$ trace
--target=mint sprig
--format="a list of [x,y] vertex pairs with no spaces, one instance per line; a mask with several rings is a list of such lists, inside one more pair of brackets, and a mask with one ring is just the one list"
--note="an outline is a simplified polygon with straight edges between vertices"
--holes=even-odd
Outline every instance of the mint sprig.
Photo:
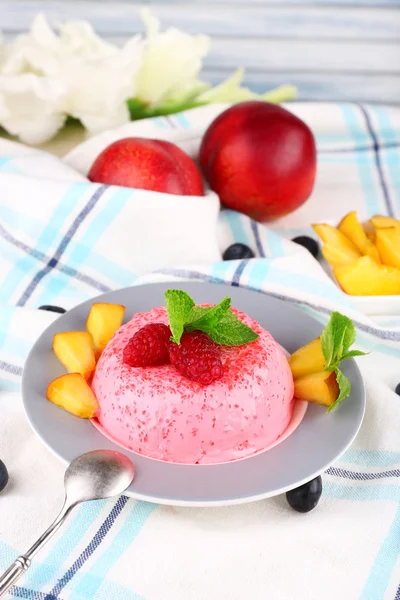
[[249,327],[239,320],[237,316],[230,310],[231,300],[229,295],[218,304],[207,307],[196,306],[192,298],[185,292],[181,290],[167,290],[165,293],[167,313],[173,341],[179,345],[184,330],[191,331],[198,330],[204,332],[217,344],[231,346],[239,346],[256,340],[259,336]]
[[195,304],[188,294],[181,290],[170,289],[165,292],[166,309],[168,314],[169,323],[172,334],[172,339],[175,343],[179,343],[184,330],[184,326]]
[[356,332],[353,322],[347,317],[337,312],[333,312],[328,323],[321,336],[321,345],[323,354],[326,361],[325,370],[330,371],[335,371],[337,381],[339,388],[339,395],[333,404],[328,408],[327,413],[335,409],[345,398],[349,396],[351,389],[351,385],[349,380],[340,369],[341,361],[353,357],[368,354],[358,350],[349,350],[350,346],[356,341]]

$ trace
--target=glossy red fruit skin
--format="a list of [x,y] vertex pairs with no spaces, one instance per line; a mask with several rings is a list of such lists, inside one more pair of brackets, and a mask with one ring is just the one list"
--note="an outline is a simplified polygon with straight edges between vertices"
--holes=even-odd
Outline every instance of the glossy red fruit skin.
[[272,220],[283,216],[293,211],[303,204],[311,194],[314,184],[316,172],[316,149],[313,134],[306,124],[281,106],[259,101],[249,101],[234,106],[221,113],[208,128],[203,138],[200,150],[200,162],[204,175],[211,187],[219,196],[222,203],[227,207],[244,213],[260,221]]
[[174,144],[167,141],[133,137],[119,140],[106,147],[96,159],[90,169],[88,176],[90,181],[114,185],[129,187],[179,195],[204,196],[204,189],[202,179],[194,160]]

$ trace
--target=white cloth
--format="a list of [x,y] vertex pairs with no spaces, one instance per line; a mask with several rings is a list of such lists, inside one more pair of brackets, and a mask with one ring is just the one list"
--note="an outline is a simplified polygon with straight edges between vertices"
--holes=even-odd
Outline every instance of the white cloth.
[[[368,398],[366,417],[361,430],[350,450],[324,477],[324,493],[318,509],[305,516],[292,512],[282,497],[230,508],[194,509],[163,507],[124,499],[87,504],[34,560],[34,564],[10,596],[41,600],[285,600],[357,600],[398,600],[400,596],[400,401],[394,390],[400,378],[400,316],[376,322],[358,312],[306,250],[237,214],[224,210],[217,220],[218,202],[215,196],[183,199],[88,183],[83,177],[97,151],[114,138],[132,134],[163,137],[177,141],[195,154],[200,133],[220,108],[209,107],[172,117],[130,124],[117,133],[102,134],[73,151],[65,161],[0,140],[0,456],[10,471],[10,483],[0,495],[0,568],[6,568],[12,559],[27,548],[55,516],[62,500],[63,466],[33,434],[24,416],[19,390],[22,366],[31,344],[56,315],[36,310],[40,304],[56,304],[67,308],[102,291],[131,284],[166,279],[178,282],[182,278],[231,282],[279,295],[325,322],[330,310],[337,309],[350,315],[358,325],[358,346],[373,352],[359,361],[365,380]],[[356,207],[364,218],[375,212],[399,214],[398,173],[394,167],[398,156],[399,111],[375,107],[297,104],[292,109],[307,120],[316,134],[319,150],[319,173],[316,190],[308,204],[276,225],[290,236],[322,218],[334,221]],[[233,240],[249,244],[260,258],[247,262],[218,262],[221,253]],[[363,110],[373,125],[374,143]]]

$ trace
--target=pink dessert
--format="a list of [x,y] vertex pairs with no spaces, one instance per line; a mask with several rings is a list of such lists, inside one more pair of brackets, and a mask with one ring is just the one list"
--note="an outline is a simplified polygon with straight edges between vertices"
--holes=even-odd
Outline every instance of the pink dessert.
[[183,376],[171,365],[132,368],[122,361],[123,349],[135,332],[148,323],[168,323],[166,308],[160,307],[145,313],[139,313],[117,331],[103,352],[97,365],[92,386],[100,406],[97,417],[100,425],[107,435],[117,443],[140,454],[157,459],[176,463],[201,464],[221,463],[247,457],[268,447],[283,434],[291,419],[293,410],[293,379],[286,357],[274,338],[256,322],[243,313],[233,309],[238,318],[260,335],[256,341],[242,346],[219,346],[224,372],[222,378],[207,386],[203,386]]

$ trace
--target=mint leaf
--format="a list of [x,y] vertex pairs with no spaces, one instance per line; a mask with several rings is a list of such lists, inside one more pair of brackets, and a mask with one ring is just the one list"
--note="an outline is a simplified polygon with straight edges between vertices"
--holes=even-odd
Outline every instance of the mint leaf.
[[231,346],[240,346],[256,340],[260,336],[249,327],[239,320],[237,316],[229,309],[213,328],[206,326],[200,329],[207,334],[216,344]]
[[357,350],[352,350],[350,351],[345,353],[341,358],[343,360],[353,357],[360,356],[364,356],[369,354],[369,353]]
[[165,292],[166,309],[168,316],[169,325],[172,333],[172,338],[175,343],[179,344],[184,330],[184,326],[195,304],[191,297],[185,292],[181,290],[170,289]]
[[355,341],[356,337],[356,330],[351,320],[347,317],[337,312],[333,312],[328,323],[321,336],[321,345],[323,354],[326,361],[326,369],[328,370],[338,366],[343,356]]
[[204,332],[217,344],[226,345],[242,345],[256,340],[259,336],[249,327],[240,321],[230,309],[231,300],[229,295],[218,304],[207,307],[196,306],[191,297],[185,291],[170,289],[165,292],[166,305],[173,341],[179,345],[184,330],[192,331],[197,330]]
[[202,330],[202,327],[211,328],[215,327],[219,321],[228,310],[231,304],[231,298],[228,296],[217,305],[207,307],[195,306],[191,312],[186,322],[185,327],[191,330]]
[[351,388],[350,380],[341,372],[339,368],[336,368],[335,371],[336,375],[336,379],[339,386],[339,393],[338,397],[332,405],[328,408],[326,412],[329,413],[333,411],[345,398],[349,396]]

